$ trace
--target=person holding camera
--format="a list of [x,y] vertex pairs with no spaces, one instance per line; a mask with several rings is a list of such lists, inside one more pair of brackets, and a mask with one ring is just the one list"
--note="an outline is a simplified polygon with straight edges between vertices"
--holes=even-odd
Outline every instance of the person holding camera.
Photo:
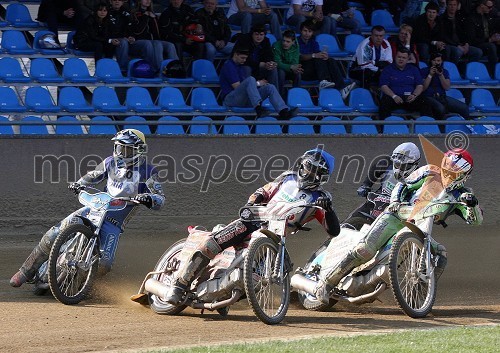
[[421,69],[421,76],[424,77],[423,84],[423,91],[422,95],[426,98],[427,103],[431,106],[434,118],[439,119],[444,119],[447,113],[455,113],[461,115],[464,119],[469,119],[469,109],[466,103],[446,95],[446,90],[450,89],[451,84],[448,71],[442,67],[443,61],[442,54],[438,53],[433,53],[431,56],[431,66]]
[[382,72],[380,78],[380,87],[383,94],[380,104],[379,113],[379,118],[384,119],[389,116],[393,110],[399,109],[403,109],[411,111],[419,111],[421,115],[430,115],[432,111],[427,103],[425,98],[421,96],[423,89],[423,84],[421,75],[419,69],[414,65],[408,65],[409,55],[409,50],[401,46],[397,51],[394,63],[386,67]]

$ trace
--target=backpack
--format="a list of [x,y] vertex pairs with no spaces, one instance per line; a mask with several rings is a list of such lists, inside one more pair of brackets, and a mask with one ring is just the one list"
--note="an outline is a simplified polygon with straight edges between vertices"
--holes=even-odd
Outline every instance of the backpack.
[[162,75],[168,78],[186,78],[187,74],[185,69],[180,60],[171,60],[171,61],[167,63],[162,72]]

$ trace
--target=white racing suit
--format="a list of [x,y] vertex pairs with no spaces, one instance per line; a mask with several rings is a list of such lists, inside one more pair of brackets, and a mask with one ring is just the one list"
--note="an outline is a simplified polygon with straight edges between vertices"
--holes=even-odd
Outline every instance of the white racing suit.
[[[114,157],[108,157],[92,171],[80,178],[77,183],[84,186],[96,185],[106,180],[105,191],[115,197],[133,197],[139,194],[148,194],[152,200],[151,209],[158,210],[163,206],[165,198],[155,168],[145,162],[145,158],[141,158],[137,165],[129,167],[118,167]],[[84,223],[80,217],[85,217],[89,211],[89,207],[83,207],[68,216],[56,225],[50,228],[43,236],[38,244],[21,266],[20,270],[29,281],[33,280],[39,268],[48,258],[53,242],[63,228],[69,224]],[[132,204],[120,211],[112,212],[112,217],[108,214],[102,226],[100,235],[101,253],[100,271],[108,272],[112,265],[119,238],[126,224],[134,213],[136,205]]]

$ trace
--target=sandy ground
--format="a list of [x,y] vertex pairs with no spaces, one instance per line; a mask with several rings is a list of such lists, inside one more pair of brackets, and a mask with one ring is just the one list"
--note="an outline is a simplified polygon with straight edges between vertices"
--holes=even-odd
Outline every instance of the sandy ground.
[[[157,316],[147,307],[131,302],[128,298],[137,291],[145,273],[150,270],[166,247],[184,234],[176,234],[170,237],[132,233],[122,238],[113,271],[98,283],[94,297],[76,306],[65,306],[55,301],[51,296],[35,297],[29,285],[16,289],[8,286],[8,280],[38,240],[37,236],[22,237],[0,235],[0,352],[52,352],[57,350],[66,352],[139,350],[149,347],[172,347],[220,342],[252,341],[278,338],[282,339],[323,335],[348,335],[363,332],[384,332],[397,329],[421,329],[468,325],[500,324],[500,279],[497,271],[500,267],[499,242],[494,225],[471,229],[462,225],[455,225],[439,230],[440,240],[447,246],[449,253],[449,265],[439,284],[438,296],[433,312],[425,319],[410,319],[398,309],[389,290],[381,296],[382,302],[361,306],[337,304],[331,312],[324,313],[308,312],[293,302],[283,323],[271,327],[263,324],[255,317],[244,300],[232,307],[226,319],[213,312],[201,314],[199,310],[187,309],[180,316]],[[315,230],[290,240],[291,257],[296,265],[301,265],[325,235]]]

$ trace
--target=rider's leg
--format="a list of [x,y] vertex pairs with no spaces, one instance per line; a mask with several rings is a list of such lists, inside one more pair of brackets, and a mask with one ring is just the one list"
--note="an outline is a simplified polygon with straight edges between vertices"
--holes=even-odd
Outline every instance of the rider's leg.
[[369,261],[384,244],[397,232],[404,226],[399,218],[392,213],[386,212],[377,218],[372,225],[366,237],[351,250],[342,261],[332,268],[319,280],[314,293],[317,299],[325,303],[329,303],[329,289],[336,286],[340,281],[344,277],[355,268]]
[[436,281],[439,280],[440,277],[444,271],[445,268],[447,264],[447,252],[446,248],[442,245],[434,241],[431,243],[432,247],[435,251],[437,256],[437,263],[435,264],[434,273]]
[[216,255],[229,247],[239,243],[248,235],[255,231],[256,227],[249,223],[236,220],[220,230],[211,234],[204,243],[200,244],[200,246],[191,256],[191,257],[181,264],[175,281],[165,298],[166,301],[174,305],[178,304],[181,300],[185,292],[189,287],[191,283]]
[[84,209],[84,207],[64,219],[64,220],[52,227],[44,234],[39,243],[33,250],[21,266],[18,272],[15,273],[10,280],[10,285],[14,287],[19,287],[26,282],[33,280],[38,270],[43,263],[48,260],[49,255],[53,242],[58,235],[61,229],[69,223],[73,223],[82,222],[82,220],[74,215],[79,213],[81,214]]

